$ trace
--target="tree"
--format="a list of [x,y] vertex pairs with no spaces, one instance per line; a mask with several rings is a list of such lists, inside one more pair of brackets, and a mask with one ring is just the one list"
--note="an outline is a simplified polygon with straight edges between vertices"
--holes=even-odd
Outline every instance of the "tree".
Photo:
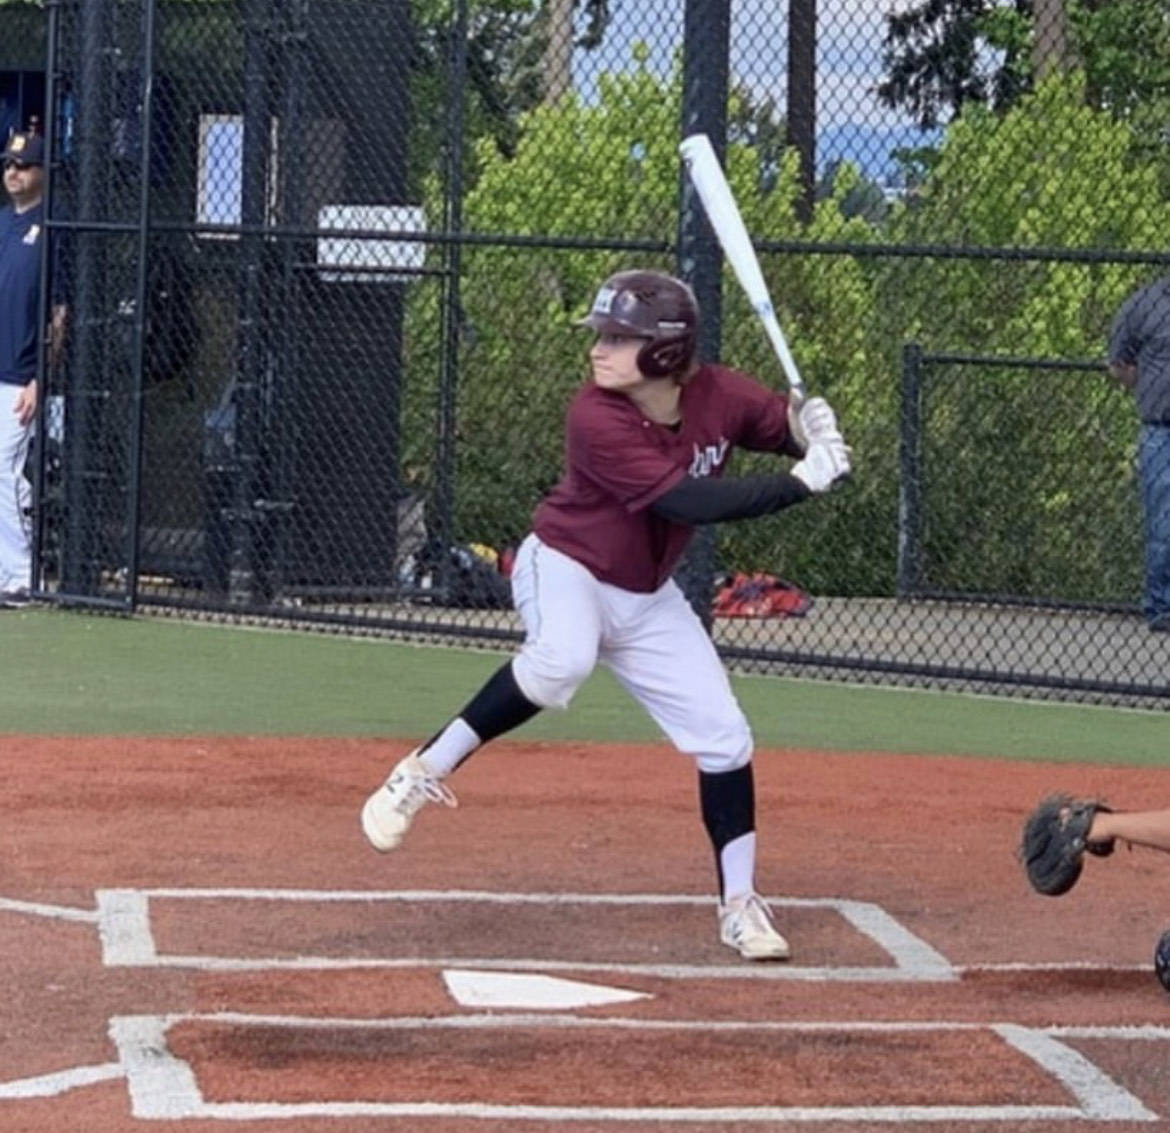
[[[998,43],[989,41],[988,32],[1000,26],[986,21],[999,6],[996,0],[925,0],[909,10],[888,15],[882,62],[886,75],[877,88],[878,99],[888,107],[907,110],[923,129],[933,129],[958,114],[966,103],[988,104],[997,110],[1009,107],[1027,87],[1026,45],[1003,36]],[[998,69],[986,74],[981,63],[981,54],[988,47],[998,47],[1004,56]],[[1024,19],[1032,16],[1032,0],[1016,0],[1009,6],[1012,13]]]
[[[1156,168],[1142,158],[1132,127],[1086,104],[1083,72],[1052,76],[1002,117],[978,106],[969,107],[949,129],[937,161],[911,207],[901,206],[891,224],[890,235],[900,242],[993,247],[1147,250],[1164,246],[1170,210],[1159,194]],[[896,305],[898,325],[933,349],[1053,357],[1093,357],[1100,353],[1103,335],[1113,308],[1144,268],[1091,263],[1018,262],[1009,267],[992,259],[962,262],[930,259],[891,265],[888,296]]]
[[1136,146],[1143,158],[1157,163],[1164,195],[1170,196],[1170,156],[1166,153],[1167,125],[1170,121],[1170,25],[1164,0],[1135,0],[1089,3],[1083,1],[1070,6],[1070,22],[1085,71],[1088,102],[1132,126]]
[[[467,12],[465,132],[469,140],[488,135],[504,156],[515,152],[520,117],[544,101],[559,98],[570,88],[572,46],[592,51],[601,45],[610,21],[609,0],[469,0]],[[415,94],[421,126],[417,146],[429,153],[443,136],[453,92],[447,88],[457,35],[454,0],[420,0],[415,9],[418,48],[415,61]],[[582,29],[574,36],[574,20],[580,12]]]
[[1144,144],[1161,144],[1170,109],[1170,33],[1164,0],[924,0],[907,11],[888,16],[883,51],[884,77],[876,91],[886,106],[907,111],[924,129],[951,121],[968,103],[982,104],[1001,114],[1009,110],[1047,74],[1082,66],[1086,79],[1083,89],[1087,104],[1133,121]]
[[729,145],[742,145],[750,148],[758,154],[761,179],[758,189],[767,193],[775,187],[783,164],[785,152],[788,146],[785,120],[778,110],[774,97],[769,94],[760,99],[747,84],[734,82],[728,104],[727,139]]
[[834,159],[828,163],[816,187],[816,199],[838,198],[841,211],[846,218],[861,217],[873,225],[880,225],[889,213],[889,205],[880,185],[864,177],[858,177],[855,185],[842,196],[838,196],[836,185],[838,176],[845,172],[846,163],[839,159]]
[[1066,71],[1073,61],[1065,0],[1033,0],[1035,11],[1035,26],[1032,47],[1032,70],[1036,81],[1042,80],[1054,71]]
[[[908,244],[976,245],[1010,250],[1061,247],[1103,251],[1102,259],[1074,262],[1016,257],[967,259],[942,256],[889,261],[880,271],[877,320],[932,353],[1004,358],[1096,360],[1102,358],[1109,321],[1127,292],[1152,273],[1148,266],[1109,262],[1106,250],[1144,251],[1163,247],[1170,218],[1155,164],[1144,158],[1132,126],[1087,104],[1085,75],[1055,73],[1002,116],[970,104],[950,127],[937,160],[911,207],[901,206],[890,225],[890,236]],[[972,591],[1120,600],[1133,592],[1132,565],[1141,561],[1136,524],[1110,526],[1087,512],[1086,493],[1128,483],[1133,441],[1132,405],[1099,372],[1059,374],[1007,365],[932,366],[924,432],[935,456],[926,477],[934,500],[927,540],[934,586]],[[1120,504],[1110,516],[1129,515]]]
[[[547,101],[556,101],[569,90],[572,82],[571,64],[573,45],[591,49],[600,45],[610,17],[608,0],[546,0],[537,32],[542,41],[543,98]],[[574,35],[574,16],[579,5],[583,10],[585,17],[585,27],[581,35]]]

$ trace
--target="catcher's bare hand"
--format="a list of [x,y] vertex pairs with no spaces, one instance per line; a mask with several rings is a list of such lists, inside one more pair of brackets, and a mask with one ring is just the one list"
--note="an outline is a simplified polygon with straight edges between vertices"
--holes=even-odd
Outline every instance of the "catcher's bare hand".
[[1085,851],[1105,857],[1115,849],[1113,840],[1088,842],[1088,836],[1095,814],[1099,811],[1109,812],[1111,808],[1096,800],[1076,799],[1066,794],[1054,794],[1042,800],[1030,814],[1024,825],[1019,854],[1032,887],[1041,894],[1052,896],[1062,895],[1072,888],[1081,875]]

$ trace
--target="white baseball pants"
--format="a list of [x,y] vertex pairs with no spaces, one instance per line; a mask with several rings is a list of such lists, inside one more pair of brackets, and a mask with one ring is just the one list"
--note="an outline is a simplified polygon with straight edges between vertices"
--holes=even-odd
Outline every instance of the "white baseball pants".
[[32,433],[32,425],[21,426],[14,411],[21,387],[0,382],[0,591],[28,588],[31,584],[31,564],[30,551],[31,527],[27,513],[31,498],[31,487],[23,472]]
[[519,547],[512,574],[513,597],[526,629],[526,640],[512,667],[517,684],[527,699],[542,707],[566,707],[600,660],[647,711],[679,751],[694,757],[700,769],[714,774],[736,769],[750,762],[754,745],[749,725],[732,691],[727,674],[706,630],[673,579],[649,594],[631,592],[599,581],[582,565],[530,534]]

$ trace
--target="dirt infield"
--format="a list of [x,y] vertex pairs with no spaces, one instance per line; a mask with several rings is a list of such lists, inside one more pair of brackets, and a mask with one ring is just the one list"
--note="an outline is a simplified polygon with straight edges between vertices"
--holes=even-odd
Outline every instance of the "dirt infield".
[[791,751],[757,753],[761,882],[795,951],[788,965],[745,965],[716,942],[711,854],[698,818],[694,770],[669,748],[500,743],[470,761],[452,781],[461,808],[424,811],[403,850],[381,858],[364,845],[356,821],[361,802],[404,745],[363,740],[7,738],[0,819],[0,969],[8,992],[0,1026],[0,1132],[13,1133],[241,1130],[545,1130],[850,1129],[1170,1129],[1170,1002],[1149,970],[1153,943],[1169,922],[1170,859],[1140,850],[1090,862],[1075,892],[1054,901],[1028,891],[1014,852],[1023,814],[1048,789],[1098,794],[1125,808],[1170,803],[1170,770]]

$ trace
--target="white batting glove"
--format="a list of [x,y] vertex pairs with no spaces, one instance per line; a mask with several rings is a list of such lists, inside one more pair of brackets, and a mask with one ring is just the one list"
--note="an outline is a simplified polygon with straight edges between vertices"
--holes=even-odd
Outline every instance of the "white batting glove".
[[791,474],[799,479],[815,494],[822,494],[851,472],[850,451],[839,432],[834,429],[829,435],[813,439],[804,458],[791,467]]
[[838,432],[838,425],[835,413],[826,400],[821,397],[814,397],[803,401],[790,400],[788,407],[788,422],[790,431],[796,441],[806,453],[814,440]]

